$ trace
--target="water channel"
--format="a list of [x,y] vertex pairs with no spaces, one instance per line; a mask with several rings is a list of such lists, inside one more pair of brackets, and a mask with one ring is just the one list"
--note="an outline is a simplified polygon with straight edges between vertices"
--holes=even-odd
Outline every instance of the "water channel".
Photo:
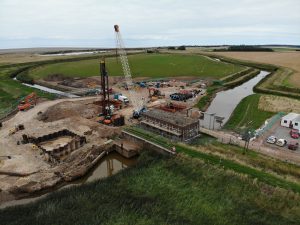
[[[30,87],[41,90],[42,91],[58,95],[70,98],[73,98],[80,97],[80,96],[65,92],[50,88],[36,84],[30,85],[32,84],[22,83],[24,85],[28,87]],[[12,79],[18,81],[16,77],[15,77]]]
[[113,152],[101,159],[99,163],[83,177],[79,179],[72,182],[62,184],[58,187],[51,190],[46,190],[42,193],[37,194],[34,196],[26,198],[23,198],[6,202],[0,205],[0,209],[5,208],[11,206],[22,205],[37,201],[44,198],[55,191],[59,191],[69,187],[81,185],[111,176],[117,173],[122,170],[132,166],[137,163],[137,157],[132,158],[128,159],[115,152]]
[[236,107],[242,99],[254,93],[253,89],[255,85],[265,77],[271,73],[265,71],[261,71],[257,76],[244,83],[241,85],[234,88],[223,91],[217,93],[216,96],[205,113],[204,120],[200,120],[200,126],[211,129],[221,129],[220,124],[215,121],[214,116],[224,117],[223,124],[225,124],[228,120]]

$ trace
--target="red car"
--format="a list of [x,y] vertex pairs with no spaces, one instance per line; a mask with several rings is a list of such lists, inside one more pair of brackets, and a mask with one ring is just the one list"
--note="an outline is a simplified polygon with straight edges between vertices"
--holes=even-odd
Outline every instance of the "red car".
[[294,142],[290,142],[288,145],[288,149],[293,150],[297,150],[299,146],[299,144],[297,142],[293,141]]
[[290,132],[290,136],[295,139],[298,139],[299,137],[299,131],[296,129],[292,129]]

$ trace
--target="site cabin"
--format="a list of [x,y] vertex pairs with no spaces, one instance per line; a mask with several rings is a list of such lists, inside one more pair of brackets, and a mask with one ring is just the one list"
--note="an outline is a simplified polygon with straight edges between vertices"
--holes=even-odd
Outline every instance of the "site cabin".
[[295,129],[300,130],[300,115],[296,113],[290,113],[288,114],[283,117],[282,116],[281,122],[281,126]]
[[294,119],[292,123],[293,127],[293,129],[297,129],[299,132],[300,128],[300,115],[295,119]]

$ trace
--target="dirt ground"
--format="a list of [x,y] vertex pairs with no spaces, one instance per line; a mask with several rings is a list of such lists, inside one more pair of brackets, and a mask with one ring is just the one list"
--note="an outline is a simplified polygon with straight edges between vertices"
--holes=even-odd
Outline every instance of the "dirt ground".
[[288,52],[213,52],[213,54],[220,55],[227,57],[238,59],[251,61],[260,63],[264,63],[282,66],[282,67],[286,67],[292,69],[294,72],[289,79],[289,83],[294,86],[299,87],[300,87],[300,52],[292,51]]
[[300,101],[298,100],[285,97],[275,96],[267,95],[263,95],[260,97],[259,104],[258,108],[265,111],[274,112],[291,112],[300,113]]
[[[64,180],[71,179],[79,174],[83,174],[92,163],[107,146],[106,141],[115,135],[119,135],[121,131],[118,127],[110,127],[100,124],[94,120],[98,113],[99,106],[94,104],[95,100],[100,100],[96,97],[85,97],[87,98],[69,99],[62,99],[43,102],[26,112],[18,112],[14,117],[3,123],[3,127],[0,130],[0,156],[10,156],[10,158],[1,158],[0,169],[0,202],[7,200],[7,196],[24,192],[30,193],[51,187]],[[47,161],[43,152],[39,149],[32,148],[32,144],[21,144],[22,137],[23,133],[29,136],[38,137],[59,131],[66,129],[78,135],[86,137],[87,143],[78,149],[74,151],[66,158],[65,163],[51,163]],[[19,131],[12,135],[9,135],[11,129],[19,124],[23,124],[25,129]]]
[[51,122],[71,117],[80,116],[87,119],[92,119],[92,118],[97,116],[98,115],[102,108],[99,104],[92,102],[87,102],[84,104],[80,101],[67,101],[69,102],[65,102],[59,103],[52,107],[47,109],[44,113],[43,116],[43,121],[46,122]]
[[[0,164],[0,201],[7,201],[8,196],[17,194],[21,192],[30,193],[54,186],[63,181],[68,181],[84,173],[87,169],[102,152],[106,148],[108,139],[120,135],[121,131],[119,127],[106,126],[97,122],[102,108],[100,100],[101,96],[88,97],[69,99],[60,99],[52,101],[47,101],[39,103],[32,109],[25,112],[18,112],[15,116],[3,123],[3,127],[0,130],[0,156],[10,156],[10,159],[1,159]],[[21,144],[24,134],[36,138],[57,132],[63,130],[68,130],[80,136],[85,136],[87,140],[86,144],[68,155],[61,158],[61,162],[51,162],[47,161],[47,155],[40,149],[33,148],[33,144]],[[148,109],[171,102],[169,95],[177,92],[187,83],[177,80],[170,81],[171,87],[158,88],[167,97],[150,101],[148,88],[136,88],[136,92],[140,99],[144,99],[144,102]],[[114,77],[110,79],[110,84],[115,93],[121,93],[131,99],[130,92],[123,87],[123,78]],[[125,123],[128,125],[139,122],[132,119],[133,106],[123,104],[122,109],[117,114],[125,116]],[[184,102],[176,102],[189,108],[195,105],[203,95],[204,90],[196,96]],[[11,129],[20,124],[24,124],[25,129],[17,132],[13,135],[9,135]],[[56,146],[62,142],[65,144],[66,140],[61,138],[53,142],[46,143],[46,147]],[[98,84],[100,77],[79,80],[84,84],[94,81]],[[203,83],[193,83],[193,86],[185,87],[185,89],[194,89]],[[55,77],[56,82],[59,77]]]

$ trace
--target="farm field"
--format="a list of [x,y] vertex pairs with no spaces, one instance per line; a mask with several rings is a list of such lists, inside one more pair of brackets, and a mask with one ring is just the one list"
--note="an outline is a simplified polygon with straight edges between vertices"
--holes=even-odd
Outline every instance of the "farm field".
[[233,130],[237,130],[245,128],[251,128],[256,129],[263,125],[264,121],[273,116],[276,113],[262,110],[259,107],[259,103],[261,96],[260,94],[254,94],[249,96],[248,96],[241,101],[235,109],[232,114],[229,120],[225,125],[224,128],[227,129]]
[[282,85],[288,86],[289,87],[293,87],[300,88],[300,52],[298,51],[290,51],[286,52],[282,51],[283,52],[214,52],[213,54],[232,58],[237,59],[256,62],[259,63],[264,63],[276,65],[282,67],[289,68],[291,73],[287,74],[285,78],[285,79],[282,80]]
[[299,223],[300,219],[299,215],[300,205],[299,197],[295,194],[282,189],[277,189],[241,175],[210,164],[198,159],[196,152],[192,158],[187,155],[183,157],[171,158],[159,156],[153,153],[143,153],[137,166],[121,172],[115,176],[86,185],[66,189],[50,195],[44,199],[33,204],[0,210],[1,224],[70,224],[173,224],[221,224],[239,225],[254,224],[287,224],[291,225]]
[[[176,77],[187,77],[185,76],[196,77],[218,79],[233,73],[239,72],[245,68],[237,65],[219,62],[212,60],[207,57],[194,55],[148,54],[140,54],[138,55],[132,55],[128,57],[132,72],[133,77],[149,77],[153,78]],[[99,75],[99,59],[94,59],[90,60],[83,60],[79,62],[71,62],[51,64],[35,68],[29,71],[29,76],[35,79],[44,78],[52,74],[58,74],[75,77],[87,77]],[[110,76],[122,76],[123,74],[120,61],[119,63],[114,57],[112,58],[106,58],[107,69]]]
[[[86,54],[78,55],[46,55],[41,55],[42,53],[49,52],[58,51],[62,51],[65,49],[61,48],[56,49],[46,48],[39,48],[35,49],[29,49],[19,50],[21,49],[7,51],[3,50],[0,49],[0,65],[18,64],[23,63],[35,62],[39,62],[53,60],[61,60],[72,59],[81,58],[100,57],[104,55],[109,55],[113,54],[109,51],[105,53]],[[131,51],[130,49],[129,53],[135,52],[137,51]],[[72,50],[75,51],[77,50]]]
[[[4,54],[0,54],[0,65],[4,65],[20,63],[37,62],[43,61],[47,60],[58,59],[58,57],[48,56],[41,56],[37,54],[25,53],[8,53]],[[63,59],[68,58],[64,56],[59,58]]]
[[270,95],[262,95],[259,101],[259,109],[264,111],[275,112],[284,112],[286,113],[291,112],[300,113],[300,101],[298,100],[285,97]]

